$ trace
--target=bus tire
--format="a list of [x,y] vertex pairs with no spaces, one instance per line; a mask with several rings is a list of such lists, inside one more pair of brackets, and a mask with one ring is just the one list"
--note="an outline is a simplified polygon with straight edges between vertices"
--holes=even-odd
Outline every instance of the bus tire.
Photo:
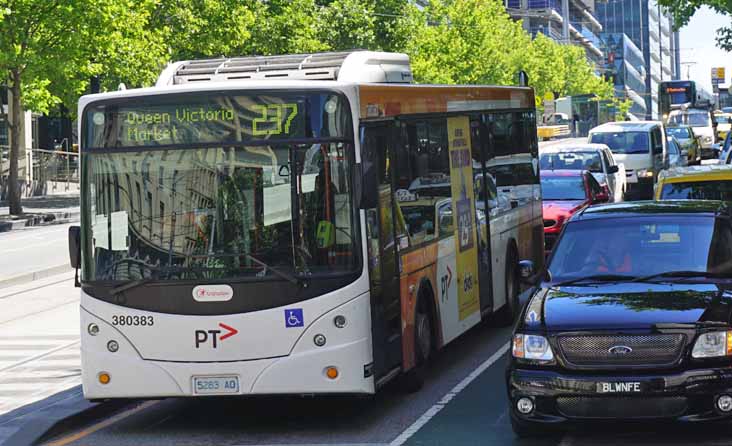
[[519,289],[520,285],[518,275],[518,258],[515,247],[511,245],[506,257],[505,281],[506,287],[506,304],[499,312],[497,320],[499,326],[511,326],[520,312]]
[[413,368],[406,372],[403,376],[403,388],[408,393],[414,393],[420,390],[424,384],[424,379],[425,369],[434,349],[433,340],[433,336],[432,319],[426,298],[423,294],[419,299],[416,308],[414,328],[414,344],[415,364]]

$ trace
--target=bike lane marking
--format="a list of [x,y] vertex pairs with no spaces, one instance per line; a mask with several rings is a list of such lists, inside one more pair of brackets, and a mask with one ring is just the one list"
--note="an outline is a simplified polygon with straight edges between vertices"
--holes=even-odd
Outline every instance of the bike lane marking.
[[[510,347],[510,342],[507,342],[495,352],[448,392],[436,403],[426,411],[411,425],[391,442],[389,446],[400,446],[404,444],[415,434],[427,424],[454,398],[483,373],[507,353]],[[502,381],[499,385],[504,386]]]

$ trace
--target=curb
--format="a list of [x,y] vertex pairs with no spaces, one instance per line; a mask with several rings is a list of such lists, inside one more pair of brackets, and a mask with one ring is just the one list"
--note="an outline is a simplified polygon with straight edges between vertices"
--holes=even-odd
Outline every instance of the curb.
[[17,410],[22,411],[16,419],[21,422],[19,428],[4,442],[2,446],[28,446],[35,445],[73,430],[78,429],[98,419],[111,415],[132,402],[131,400],[118,400],[102,403],[93,403],[83,399],[80,385],[50,397],[57,400],[45,407],[41,407],[44,401],[38,402]]
[[24,284],[30,282],[46,278],[67,272],[72,272],[73,270],[69,264],[64,264],[40,270],[4,279],[0,279],[0,288],[4,288],[16,285]]
[[67,223],[80,220],[80,211],[74,211],[72,212],[56,212],[31,215],[23,218],[7,221],[0,221],[0,233],[7,232],[28,227]]

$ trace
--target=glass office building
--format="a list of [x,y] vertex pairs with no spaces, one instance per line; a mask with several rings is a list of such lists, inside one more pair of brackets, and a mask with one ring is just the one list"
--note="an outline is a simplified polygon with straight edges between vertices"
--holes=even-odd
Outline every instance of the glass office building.
[[598,75],[604,60],[604,55],[601,48],[602,43],[598,35],[602,32],[603,27],[594,14],[595,6],[594,0],[568,0],[569,12],[568,18],[563,15],[562,0],[506,0],[507,11],[514,19],[521,20],[525,29],[533,36],[541,33],[561,43],[565,40],[562,35],[563,23],[568,20],[569,38],[569,43],[582,46],[585,50],[588,59],[598,67]]
[[671,16],[652,0],[615,0],[608,2],[598,2],[596,6],[596,16],[603,25],[604,31],[607,35],[625,34],[643,54],[645,73],[645,90],[643,94],[646,104],[646,119],[658,119],[658,85],[661,81],[679,79],[680,72],[679,45],[678,33],[673,31]]
[[640,120],[646,119],[648,112],[647,103],[645,98],[647,93],[646,80],[647,76],[645,60],[642,52],[627,35],[618,33],[602,33],[604,53],[605,51],[607,61],[605,74],[612,82],[615,88],[616,97],[625,98],[631,101],[632,105],[629,111],[634,117]]

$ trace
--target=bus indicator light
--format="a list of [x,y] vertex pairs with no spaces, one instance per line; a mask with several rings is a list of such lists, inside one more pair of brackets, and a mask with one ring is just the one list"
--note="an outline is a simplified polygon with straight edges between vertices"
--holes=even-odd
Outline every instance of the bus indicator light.
[[330,366],[326,368],[326,375],[329,379],[333,380],[337,378],[339,375],[338,369],[334,366]]
[[98,376],[99,383],[104,385],[108,384],[111,380],[111,376],[106,372],[100,372]]

